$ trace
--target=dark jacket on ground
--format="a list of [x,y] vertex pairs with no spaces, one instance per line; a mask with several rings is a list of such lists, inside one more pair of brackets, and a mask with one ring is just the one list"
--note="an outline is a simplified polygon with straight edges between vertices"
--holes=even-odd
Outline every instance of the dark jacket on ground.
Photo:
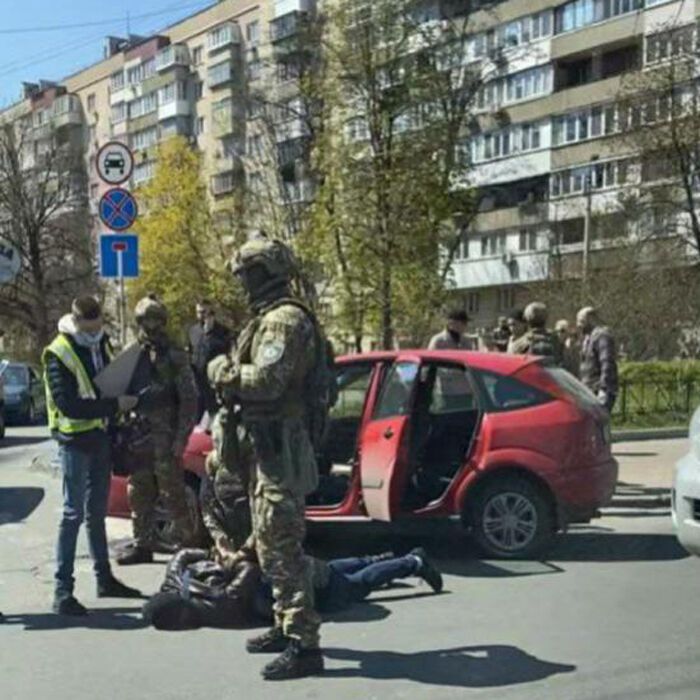
[[[118,412],[118,404],[116,399],[99,398],[95,400],[80,398],[78,390],[78,385],[75,377],[55,355],[49,353],[46,368],[47,381],[55,404],[64,415],[72,419],[112,418]],[[104,431],[95,430],[73,435],[67,435],[54,431],[53,436],[59,443],[88,446],[104,436]],[[96,372],[89,349],[78,345],[70,333],[64,333],[86,370],[91,380],[95,377]],[[102,355],[105,366],[109,363],[107,351],[108,340],[106,334],[102,341]]]

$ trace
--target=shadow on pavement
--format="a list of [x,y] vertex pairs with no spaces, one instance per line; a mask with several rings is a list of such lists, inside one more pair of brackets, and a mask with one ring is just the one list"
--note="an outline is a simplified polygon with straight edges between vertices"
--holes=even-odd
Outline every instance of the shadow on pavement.
[[62,616],[50,613],[22,614],[5,613],[2,623],[9,624],[24,625],[25,631],[47,631],[80,628],[84,629],[123,630],[134,630],[143,628],[147,626],[140,616],[141,607],[133,608],[120,607],[116,608],[103,608],[91,610],[89,616],[81,617]]
[[[382,605],[376,604],[379,602],[387,602],[392,599],[386,598],[373,598],[370,600],[358,603],[347,609],[329,614],[324,614],[322,620],[337,623],[360,622],[375,622],[383,620],[387,618],[391,615],[391,611]],[[396,600],[418,598],[420,594],[405,596],[402,598],[396,598]]]
[[555,562],[573,562],[577,561],[604,562],[667,561],[684,559],[690,556],[679,544],[675,536],[671,535],[641,534],[623,534],[607,533],[602,535],[594,534],[571,534],[561,537],[547,558]]
[[573,665],[554,663],[540,660],[516,647],[507,645],[490,645],[486,646],[469,646],[413,653],[399,653],[387,651],[363,651],[334,648],[324,649],[324,655],[330,658],[358,663],[358,667],[325,670],[324,678],[364,678],[384,680],[406,680],[433,686],[475,688],[492,688],[526,683],[545,679],[555,674],[572,672],[577,669]]
[[10,523],[16,523],[25,520],[39,506],[43,499],[45,494],[44,489],[36,487],[2,487],[0,490],[0,525]]
[[0,451],[4,448],[11,448],[23,446],[28,446],[40,443],[45,442],[49,439],[49,435],[39,436],[15,436],[7,435],[0,444]]

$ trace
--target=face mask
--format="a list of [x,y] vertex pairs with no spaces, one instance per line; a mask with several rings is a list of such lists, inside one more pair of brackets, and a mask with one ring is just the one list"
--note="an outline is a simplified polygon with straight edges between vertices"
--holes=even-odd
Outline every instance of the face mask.
[[99,330],[99,331],[90,333],[83,331],[79,331],[74,335],[76,342],[83,346],[91,346],[98,345],[101,341],[104,335],[104,330]]

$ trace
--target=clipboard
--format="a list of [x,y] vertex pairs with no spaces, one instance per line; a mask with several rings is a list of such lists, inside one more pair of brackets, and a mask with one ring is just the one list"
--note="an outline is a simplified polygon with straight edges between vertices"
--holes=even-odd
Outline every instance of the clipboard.
[[126,394],[141,354],[141,348],[137,343],[133,343],[118,355],[99,373],[95,377],[93,381],[103,398],[116,398]]

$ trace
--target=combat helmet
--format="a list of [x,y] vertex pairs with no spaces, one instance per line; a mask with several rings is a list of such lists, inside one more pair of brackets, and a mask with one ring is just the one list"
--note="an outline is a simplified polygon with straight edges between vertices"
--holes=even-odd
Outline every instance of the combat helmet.
[[135,320],[140,325],[145,322],[148,325],[166,325],[168,318],[167,310],[164,304],[153,294],[149,294],[137,302],[134,312]]
[[525,321],[530,325],[536,327],[545,327],[547,320],[547,309],[546,305],[540,302],[532,302],[525,308],[524,315]]
[[254,301],[262,297],[274,289],[288,285],[298,271],[298,266],[292,251],[281,241],[259,237],[250,240],[243,245],[233,259],[231,267],[233,273],[241,279],[250,297]]

